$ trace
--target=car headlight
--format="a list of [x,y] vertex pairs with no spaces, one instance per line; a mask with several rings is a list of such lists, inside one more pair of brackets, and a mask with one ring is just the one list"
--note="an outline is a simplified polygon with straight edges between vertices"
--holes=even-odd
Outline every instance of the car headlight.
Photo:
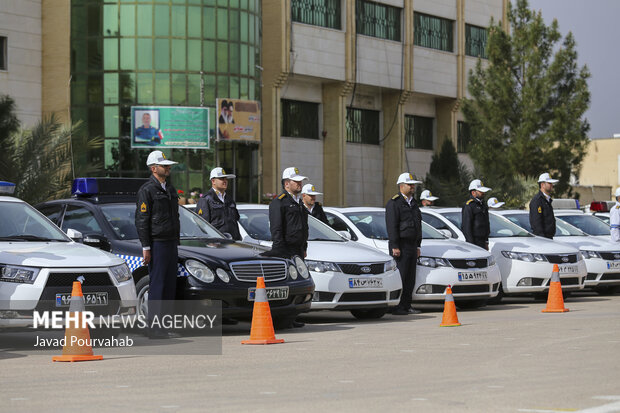
[[189,259],[185,261],[185,267],[189,273],[194,277],[203,282],[210,283],[214,281],[215,275],[211,269],[204,264],[198,261]]
[[435,268],[438,267],[449,267],[451,266],[446,259],[441,258],[429,257],[419,257],[418,260],[418,264],[423,266]]
[[305,263],[310,271],[318,272],[319,273],[323,273],[328,271],[337,272],[342,272],[340,268],[335,263],[319,261],[307,260]]
[[132,276],[130,271],[128,267],[124,262],[123,264],[116,266],[110,268],[110,270],[114,276],[116,280],[120,283],[129,280]]
[[292,278],[290,279],[296,280],[298,277],[298,273],[294,265],[290,264],[292,265],[289,265],[289,270],[288,268],[289,276]]
[[386,262],[384,268],[384,272],[394,271],[397,267],[396,263],[394,259],[389,260],[391,261]]
[[491,266],[496,264],[495,258],[492,254],[490,257],[489,256],[487,260],[488,262],[487,266]]
[[296,266],[296,268],[299,273],[302,277],[302,278],[307,279],[310,275],[308,269],[308,268],[304,262],[300,257],[295,257],[294,261]]
[[228,273],[223,269],[222,268],[218,268],[216,271],[217,276],[224,282],[227,283],[230,281],[230,277]]
[[24,267],[20,267],[7,265],[1,267],[0,274],[0,281],[7,282],[20,283],[24,283],[33,284],[36,279],[38,275],[40,270],[38,268]]
[[501,251],[502,255],[507,258],[517,260],[528,262],[536,262],[547,261],[544,255],[535,253],[528,253],[508,251]]

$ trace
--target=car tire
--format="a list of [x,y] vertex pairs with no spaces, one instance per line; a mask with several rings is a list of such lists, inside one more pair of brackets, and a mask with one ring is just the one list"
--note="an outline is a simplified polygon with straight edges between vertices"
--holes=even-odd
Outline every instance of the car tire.
[[456,306],[460,309],[475,309],[480,308],[486,306],[489,300],[485,299],[481,299],[477,300],[473,300],[455,301]]
[[351,313],[355,318],[364,320],[367,319],[379,319],[383,317],[387,312],[388,308],[374,308],[372,309],[360,309],[350,310]]
[[141,278],[136,284],[136,290],[138,301],[137,315],[147,317],[148,313],[148,294],[150,279],[148,274]]
[[616,293],[620,290],[620,286],[600,286],[594,288],[594,291],[600,295],[606,296],[607,295],[612,295]]
[[501,282],[500,282],[498,290],[498,295],[488,300],[487,301],[488,304],[493,305],[501,304],[502,300],[505,296]]
[[289,329],[293,328],[293,323],[297,317],[296,315],[294,316],[275,316],[272,318],[273,324],[275,330],[280,330]]

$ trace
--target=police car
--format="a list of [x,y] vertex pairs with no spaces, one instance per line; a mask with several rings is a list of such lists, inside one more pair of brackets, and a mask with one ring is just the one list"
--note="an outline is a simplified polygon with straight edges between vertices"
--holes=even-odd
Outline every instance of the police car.
[[[221,300],[223,317],[246,319],[251,317],[257,276],[264,276],[274,321],[281,323],[294,319],[297,314],[309,310],[314,289],[314,284],[302,259],[289,260],[262,256],[263,248],[233,241],[223,235],[198,215],[184,208],[179,208],[181,232],[178,256],[177,299]],[[142,264],[142,250],[134,222],[137,191],[146,180],[122,178],[77,178],[73,184],[71,199],[49,201],[36,206],[65,232],[76,229],[84,234],[84,243],[110,251],[127,262],[135,280],[141,312],[145,312],[149,283],[148,268]]]
[[[306,262],[316,286],[312,303],[311,310],[349,310],[356,318],[363,319],[380,318],[391,308],[398,304],[402,288],[400,274],[393,259],[389,256],[375,249],[349,241],[337,233],[330,227],[310,216],[307,257]],[[237,206],[240,213],[240,231],[244,241],[267,246],[271,244],[268,209],[268,205],[252,205],[246,204]]]
[[[580,250],[584,257],[587,270],[585,285],[602,294],[614,292],[620,283],[620,245],[588,235],[577,228],[560,219],[556,219],[556,233],[553,240],[571,245]],[[529,212],[521,210],[502,210],[493,212],[502,216],[530,232]]]
[[610,226],[602,220],[592,215],[588,214],[576,209],[563,209],[561,210],[554,210],[554,214],[557,219],[560,219],[576,227],[585,233],[605,241],[611,241],[610,230]]
[[[412,299],[417,302],[441,301],[445,300],[445,288],[451,284],[455,300],[459,306],[472,308],[483,306],[489,299],[497,296],[501,280],[500,273],[492,255],[478,247],[461,242],[447,239],[445,235],[437,231],[423,222],[422,233],[421,256],[418,260],[415,284]],[[353,240],[388,253],[387,233],[384,208],[357,207],[353,208],[324,208],[332,229],[346,232]]]
[[[81,281],[86,308],[100,315],[130,315],[136,312],[136,291],[131,273],[123,260],[112,254],[89,247],[73,241],[33,207],[21,200],[10,196],[0,196],[0,328],[32,326],[32,310],[68,310],[74,280]],[[14,185],[7,183],[0,183],[0,195],[13,193]],[[72,231],[73,238],[81,238],[79,232]]]
[[[528,294],[532,293],[539,296],[548,291],[553,265],[558,263],[563,291],[571,291],[583,289],[587,272],[585,263],[581,253],[576,247],[535,236],[501,216],[489,214],[490,228],[489,247],[499,267],[502,278],[501,292],[500,296],[504,294]],[[423,221],[448,234],[452,234],[455,239],[466,241],[461,229],[461,208],[422,208],[422,217]]]

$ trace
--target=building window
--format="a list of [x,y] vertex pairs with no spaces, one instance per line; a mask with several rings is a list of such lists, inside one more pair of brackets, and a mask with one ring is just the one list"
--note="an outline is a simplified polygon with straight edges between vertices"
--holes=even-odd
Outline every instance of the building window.
[[335,29],[341,29],[341,0],[292,0],[291,6],[292,20],[296,22]]
[[401,41],[401,9],[399,8],[376,3],[364,0],[356,0],[356,29],[358,34],[366,35],[394,41]]
[[293,137],[315,139],[319,139],[319,104],[315,103],[282,99],[282,128],[281,135],[287,137]]
[[470,149],[471,141],[471,133],[469,125],[466,122],[458,121],[457,126],[457,149],[458,153],[468,153]]
[[0,36],[0,70],[7,70],[7,37]]
[[453,36],[453,21],[419,13],[414,13],[414,44],[419,46],[426,47],[449,52],[453,52],[454,47]]
[[379,111],[368,110],[353,108],[347,108],[347,118],[346,122],[347,134],[347,142],[379,145],[380,141],[379,130]]
[[409,115],[405,115],[405,147],[408,149],[422,149],[433,150],[433,118]]
[[486,51],[487,41],[487,29],[480,27],[466,24],[465,31],[466,38],[465,45],[465,51],[466,55],[476,57],[480,57],[486,59],[488,58]]

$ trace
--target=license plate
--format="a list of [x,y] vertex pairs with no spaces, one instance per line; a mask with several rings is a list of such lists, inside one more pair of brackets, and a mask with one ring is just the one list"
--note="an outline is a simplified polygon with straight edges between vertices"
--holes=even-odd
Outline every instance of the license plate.
[[349,278],[349,288],[383,288],[383,283],[381,278]]
[[[284,300],[288,298],[289,292],[289,287],[266,287],[266,293],[268,301],[277,300]],[[248,301],[255,301],[255,288],[248,288]]]
[[560,265],[559,268],[559,273],[562,274],[577,274],[578,272],[578,266],[570,265]]
[[610,269],[616,269],[620,268],[620,261],[608,261],[607,264],[607,268]]
[[487,279],[487,272],[483,271],[481,272],[458,272],[458,280],[461,281],[478,281],[482,280],[486,281]]
[[[108,305],[108,292],[93,292],[91,293],[84,293],[83,295],[84,301],[86,306],[103,306]],[[69,307],[71,299],[71,293],[57,293],[56,296],[56,307]]]

